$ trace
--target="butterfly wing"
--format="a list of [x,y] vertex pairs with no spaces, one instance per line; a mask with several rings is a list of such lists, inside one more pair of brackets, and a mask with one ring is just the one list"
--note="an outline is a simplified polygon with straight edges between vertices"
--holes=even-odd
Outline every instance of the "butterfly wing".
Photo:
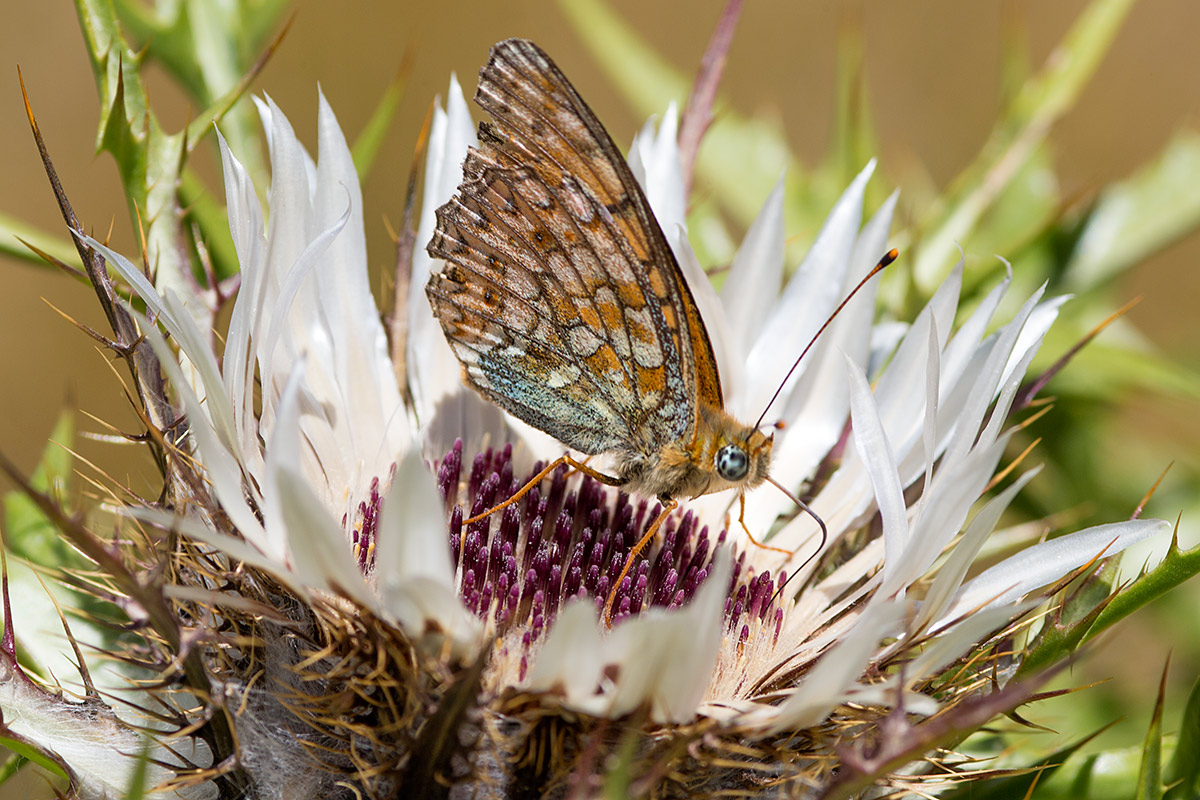
[[438,225],[427,250],[450,264],[430,279],[426,290],[435,312],[472,385],[511,413],[586,454],[628,449],[646,453],[689,435],[695,427],[698,398],[721,408],[721,389],[712,349],[689,289],[644,196],[610,137],[558,68],[532,43],[513,39],[496,45],[481,75],[476,100],[494,119],[480,126],[481,147],[467,155],[460,192],[437,212]]

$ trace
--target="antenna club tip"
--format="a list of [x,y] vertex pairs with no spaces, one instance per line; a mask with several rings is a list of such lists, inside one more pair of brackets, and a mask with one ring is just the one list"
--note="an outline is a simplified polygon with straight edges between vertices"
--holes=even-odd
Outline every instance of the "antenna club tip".
[[880,261],[880,266],[885,267],[889,265],[899,257],[899,252],[897,248],[893,248],[884,255]]

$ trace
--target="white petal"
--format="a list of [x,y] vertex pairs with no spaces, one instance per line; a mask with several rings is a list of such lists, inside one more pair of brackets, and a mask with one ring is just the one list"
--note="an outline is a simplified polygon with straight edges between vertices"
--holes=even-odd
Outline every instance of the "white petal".
[[871,391],[859,367],[847,359],[847,368],[851,383],[851,414],[855,445],[870,478],[880,512],[885,545],[884,578],[884,592],[888,593],[901,587],[889,586],[889,574],[908,544],[909,529],[903,492],[890,444],[880,421]]
[[432,628],[445,634],[460,653],[477,643],[481,627],[479,621],[460,601],[454,582],[454,569],[450,556],[444,510],[433,475],[414,450],[400,462],[380,514],[375,559],[375,574],[383,605],[416,640]]
[[368,591],[341,528],[331,515],[328,508],[313,492],[313,488],[297,469],[301,462],[299,394],[298,387],[303,368],[301,363],[284,391],[274,432],[267,447],[266,476],[263,513],[265,527],[271,537],[281,537],[287,541],[289,563],[303,585],[342,591],[367,607],[374,607],[374,598]]
[[[755,377],[747,408],[762,409],[791,368],[794,355],[781,356],[781,346],[803,347],[840,301],[843,282],[849,268],[861,221],[863,194],[874,167],[872,161],[842,194],[805,259],[789,282],[747,357],[747,374]],[[787,382],[791,388],[808,366],[803,363]]]
[[254,413],[254,393],[248,389],[254,383],[254,364],[251,347],[251,336],[256,329],[263,278],[262,262],[265,258],[265,230],[262,210],[249,175],[230,150],[224,138],[218,133],[226,191],[227,213],[230,229],[241,269],[241,284],[232,309],[222,364],[223,378],[228,395],[234,404],[234,414],[239,444],[247,461],[247,469],[253,474],[260,474],[261,455],[257,439],[257,419]]
[[452,75],[447,98],[447,110],[435,109],[425,168],[425,185],[412,265],[411,290],[408,305],[409,340],[408,347],[409,382],[418,423],[424,428],[433,418],[437,405],[445,395],[464,391],[459,363],[447,343],[425,295],[424,288],[435,265],[425,249],[434,231],[436,209],[451,199],[462,179],[462,166],[468,147],[477,143],[473,124],[459,84]]
[[[211,417],[226,446],[238,447],[231,406],[225,396],[222,378],[206,334],[198,330],[192,318],[173,295],[163,298],[139,269],[123,256],[91,237],[76,233],[79,239],[102,255],[111,266],[128,282],[180,345],[188,360],[200,376],[206,397],[210,400],[204,413]],[[172,352],[166,359],[173,362],[177,359]],[[181,386],[189,386],[191,382],[183,382]]]
[[1170,524],[1164,520],[1142,519],[1097,526],[1050,540],[1030,547],[990,568],[963,586],[950,609],[935,625],[935,629],[947,624],[956,617],[979,608],[1005,606],[1036,589],[1060,579],[1095,558],[1115,555],[1135,543],[1170,531]]
[[602,679],[604,644],[599,628],[595,604],[591,598],[578,597],[569,600],[552,626],[542,647],[538,652],[526,684],[530,690],[559,693],[570,702],[580,702],[589,697]]
[[281,541],[272,541],[266,534],[246,499],[247,484],[244,480],[241,464],[235,456],[221,441],[195,395],[189,390],[180,368],[173,360],[171,351],[159,331],[143,319],[138,319],[141,329],[158,356],[169,384],[175,387],[190,420],[190,432],[195,441],[197,454],[216,497],[221,503],[223,509],[240,533],[261,552],[279,563],[283,562],[285,550]]
[[[776,439],[772,460],[772,476],[792,489],[811,477],[818,465],[841,438],[850,410],[850,392],[845,363],[847,358],[865,368],[869,359],[871,326],[878,284],[876,279],[865,286],[843,310],[822,336],[822,341],[806,357],[808,363],[805,379],[797,385],[780,411],[788,426]],[[844,297],[875,266],[883,252],[898,194],[894,193],[864,227],[856,242],[851,266],[846,275],[842,292]],[[792,502],[777,492],[758,492],[746,512],[751,530],[767,530],[774,517],[791,510]],[[746,409],[752,416],[759,411]]]
[[758,724],[756,718],[763,721],[770,720],[763,732],[769,735],[804,728],[820,723],[843,699],[865,670],[881,639],[892,631],[903,617],[905,605],[902,601],[880,600],[869,605],[852,628],[841,635],[837,643],[826,652],[806,675],[793,693],[770,714],[760,713],[745,720],[749,724]]
[[409,430],[388,351],[387,338],[369,284],[361,193],[350,150],[332,111],[321,94],[319,120],[320,139],[316,204],[316,228],[332,227],[343,214],[349,218],[327,252],[328,266],[317,271],[315,287],[318,316],[330,333],[334,362],[326,368],[333,371],[341,392],[338,399],[346,419],[340,420],[356,453],[368,461],[363,470],[373,476],[385,471],[409,443]]
[[[722,549],[716,555],[708,577],[688,605],[678,609],[651,608],[618,624],[606,637],[582,629],[598,630],[594,604],[586,601],[569,604],[553,626],[544,645],[545,665],[539,651],[528,684],[543,690],[563,692],[566,706],[589,713],[617,718],[648,702],[652,720],[662,723],[693,720],[711,679],[724,630],[721,620],[730,574],[730,558]],[[612,667],[612,680],[604,677],[606,667]]]
[[995,631],[1007,624],[1009,620],[1036,604],[1027,602],[1019,605],[992,605],[969,613],[926,646],[922,652],[908,664],[904,672],[904,679],[910,685],[935,674],[970,650],[977,648]]
[[731,564],[727,551],[717,551],[709,576],[690,602],[681,609],[663,610],[652,608],[620,625],[607,643],[626,656],[616,680],[616,690],[611,699],[609,715],[620,716],[649,701],[651,706],[651,718],[658,722],[683,722],[692,719],[710,681],[724,631],[721,623]]
[[922,603],[921,609],[914,623],[914,628],[919,630],[946,610],[952,597],[958,590],[980,549],[1006,509],[1018,492],[1041,470],[1040,466],[1029,470],[989,501],[976,515],[938,572]]
[[783,198],[784,182],[781,176],[748,231],[732,262],[721,292],[721,299],[729,324],[733,352],[743,357],[748,354],[750,344],[756,340],[767,318],[763,313],[764,298],[772,297],[781,286],[784,265],[785,237],[783,215]]
[[[674,250],[678,241],[672,233],[679,227],[686,229],[686,216],[687,206],[677,141],[678,117],[676,105],[672,101],[656,131],[653,119],[649,120],[634,139],[629,152],[628,164],[645,193],[654,215]],[[676,257],[680,259],[680,250],[675,250]],[[698,284],[690,283],[693,288]]]

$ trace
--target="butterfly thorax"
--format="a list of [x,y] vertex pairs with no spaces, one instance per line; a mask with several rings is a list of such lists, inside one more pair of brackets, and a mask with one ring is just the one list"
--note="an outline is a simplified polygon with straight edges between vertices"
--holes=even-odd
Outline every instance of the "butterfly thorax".
[[637,494],[662,498],[696,497],[732,488],[744,491],[754,488],[765,480],[769,471],[773,438],[734,419],[722,409],[707,403],[700,403],[693,435],[690,441],[684,439],[669,441],[658,447],[620,454],[622,462],[619,472],[622,488]]

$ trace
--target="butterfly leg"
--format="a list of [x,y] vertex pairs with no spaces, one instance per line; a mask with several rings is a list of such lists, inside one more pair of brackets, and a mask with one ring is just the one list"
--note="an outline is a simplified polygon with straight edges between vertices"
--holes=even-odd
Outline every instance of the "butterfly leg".
[[623,482],[619,479],[600,472],[573,458],[567,453],[553,461],[532,478],[513,495],[506,500],[483,512],[463,521],[464,526],[484,519],[518,501],[542,481],[546,477],[561,465],[565,464],[576,471],[587,475],[607,485],[618,486]]
[[796,552],[767,545],[758,541],[750,532],[744,521],[745,503],[744,494],[739,495],[739,516],[738,521],[749,540],[753,544],[761,548],[785,554],[790,557]]
[[625,578],[629,573],[636,558],[649,543],[670,514],[678,507],[678,501],[672,498],[664,503],[662,509],[647,529],[645,533],[632,549],[627,558],[623,569],[609,593],[603,611],[602,618],[607,626],[611,626],[611,612],[618,592]]

